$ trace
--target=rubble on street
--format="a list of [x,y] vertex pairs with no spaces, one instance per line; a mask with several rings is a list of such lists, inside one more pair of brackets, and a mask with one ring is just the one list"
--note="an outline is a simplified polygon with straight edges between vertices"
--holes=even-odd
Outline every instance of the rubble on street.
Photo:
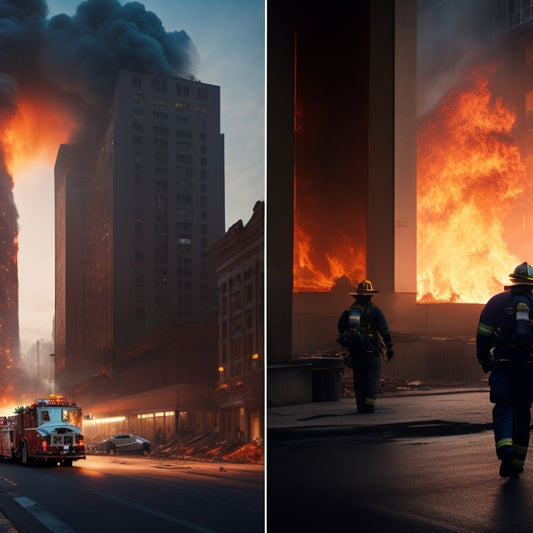
[[151,456],[158,457],[184,459],[190,460],[192,459],[214,462],[249,463],[256,464],[260,464],[264,463],[264,446],[262,442],[256,443],[252,442],[246,443],[239,439],[219,441],[219,434],[209,432],[187,440],[177,439],[165,445],[154,447]]

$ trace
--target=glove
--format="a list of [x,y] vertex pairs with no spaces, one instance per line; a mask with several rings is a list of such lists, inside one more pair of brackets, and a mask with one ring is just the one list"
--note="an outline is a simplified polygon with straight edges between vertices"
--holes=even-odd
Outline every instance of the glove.
[[387,349],[386,355],[387,361],[388,362],[393,358],[394,354],[393,350],[391,349]]

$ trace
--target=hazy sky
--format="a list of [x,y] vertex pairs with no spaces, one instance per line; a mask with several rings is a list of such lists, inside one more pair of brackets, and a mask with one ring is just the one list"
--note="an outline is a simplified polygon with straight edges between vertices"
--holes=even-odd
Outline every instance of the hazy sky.
[[[246,224],[251,216],[255,201],[264,200],[264,184],[265,106],[264,102],[265,72],[264,44],[265,0],[148,0],[139,2],[159,17],[168,32],[185,30],[198,50],[199,64],[194,74],[202,82],[221,86],[221,132],[225,136],[226,229],[240,219]],[[53,164],[36,161],[35,165],[14,176],[14,196],[19,215],[19,310],[20,332],[23,352],[38,339],[50,339],[52,334],[54,307],[54,217]],[[62,13],[72,16],[81,2],[77,0],[48,0],[49,17]]]

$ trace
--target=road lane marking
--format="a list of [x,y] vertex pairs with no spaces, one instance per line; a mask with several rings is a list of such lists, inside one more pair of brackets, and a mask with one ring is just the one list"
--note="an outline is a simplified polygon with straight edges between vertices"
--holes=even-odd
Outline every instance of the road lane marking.
[[47,512],[34,501],[26,497],[15,497],[14,500],[37,519],[40,522],[46,527],[55,533],[77,533],[73,529],[53,515]]
[[137,504],[121,498],[92,489],[85,487],[83,488],[100,496],[122,504],[156,516],[170,522],[200,533],[217,533],[216,531],[190,522],[152,509],[143,505]]

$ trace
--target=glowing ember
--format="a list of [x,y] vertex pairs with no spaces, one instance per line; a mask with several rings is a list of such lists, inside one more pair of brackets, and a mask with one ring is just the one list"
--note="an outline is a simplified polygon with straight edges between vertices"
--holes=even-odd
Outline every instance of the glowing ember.
[[494,98],[489,91],[489,79],[495,70],[495,66],[470,70],[464,87],[450,92],[440,104],[436,114],[421,124],[418,138],[417,211],[417,300],[447,302],[484,303],[494,293],[499,291],[516,265],[525,260],[511,255],[503,238],[503,221],[514,200],[524,192],[525,170],[518,149],[509,136],[516,116],[501,98]]

